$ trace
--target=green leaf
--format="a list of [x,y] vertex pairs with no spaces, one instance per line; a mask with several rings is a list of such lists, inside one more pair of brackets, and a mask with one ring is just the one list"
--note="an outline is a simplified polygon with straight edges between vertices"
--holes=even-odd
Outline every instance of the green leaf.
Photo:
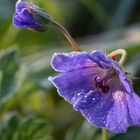
[[0,125],[0,139],[2,140],[6,140],[11,139],[12,133],[13,135],[13,130],[16,130],[17,126],[19,122],[19,118],[16,116],[12,116],[14,117],[10,117],[12,118],[7,121],[7,122]]
[[85,121],[78,127],[77,131],[75,128],[74,131],[72,130],[67,131],[67,134],[65,140],[71,140],[69,139],[76,140],[93,140],[96,136],[97,138],[97,135],[99,131],[100,130],[96,128],[86,121]]
[[0,130],[0,140],[53,140],[50,134],[51,131],[46,122],[44,119],[35,117],[31,117],[23,119],[20,119],[17,115],[13,115],[8,122],[1,125]]
[[138,127],[130,127],[126,133],[124,133],[116,135],[109,139],[110,140],[139,140],[140,136],[140,132],[139,134],[140,130],[140,128]]
[[0,104],[4,102],[11,96],[15,94],[20,88],[25,78],[25,71],[24,67],[20,65],[19,59],[17,55],[17,49],[14,47],[13,47],[6,50],[1,50],[0,53]]

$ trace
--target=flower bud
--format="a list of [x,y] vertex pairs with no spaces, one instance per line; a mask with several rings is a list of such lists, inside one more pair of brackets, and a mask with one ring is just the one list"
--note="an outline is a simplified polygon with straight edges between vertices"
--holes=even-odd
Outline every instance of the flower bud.
[[51,23],[52,19],[47,12],[40,8],[30,3],[26,2],[23,0],[19,0],[16,4],[16,9],[13,19],[13,24],[18,27],[23,28],[25,28],[38,31],[45,31],[50,23]]

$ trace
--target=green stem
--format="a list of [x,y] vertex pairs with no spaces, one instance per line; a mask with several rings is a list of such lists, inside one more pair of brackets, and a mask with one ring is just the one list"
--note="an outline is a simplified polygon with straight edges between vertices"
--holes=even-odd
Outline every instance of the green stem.
[[[47,14],[44,10],[43,12],[40,8],[39,10],[34,8],[30,6],[28,6],[27,9],[30,13],[35,15],[36,16],[37,16],[43,20],[46,24],[47,29],[48,28],[48,24],[51,23],[50,25],[52,25],[58,28],[64,35],[71,45],[74,51],[81,51],[80,47],[78,45],[66,29],[58,22],[54,20],[53,19],[53,18],[48,15],[48,12]],[[45,22],[44,20],[45,18]]]
[[107,130],[103,128],[102,129],[102,140],[107,140],[108,138]]
[[61,24],[56,21],[52,20],[51,23],[52,21],[52,25],[56,26],[59,30],[60,28],[60,30],[64,35],[67,39],[71,45],[74,51],[81,51],[80,47],[78,45],[69,33]]
[[127,52],[123,49],[118,49],[114,51],[109,54],[108,56],[112,58],[115,57],[120,54],[122,55],[119,61],[120,64],[123,65],[125,63],[127,55]]

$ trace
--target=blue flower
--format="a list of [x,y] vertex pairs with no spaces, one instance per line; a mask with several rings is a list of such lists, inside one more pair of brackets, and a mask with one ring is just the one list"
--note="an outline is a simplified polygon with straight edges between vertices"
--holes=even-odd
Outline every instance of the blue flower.
[[135,93],[131,85],[132,82],[130,81],[122,70],[121,66],[119,66],[116,62],[112,60],[101,51],[93,51],[92,53],[82,52],[78,52],[54,54],[51,64],[54,69],[55,70],[62,73],[60,75],[53,77],[49,77],[49,79],[54,85],[56,87],[59,94],[61,96],[67,101],[72,104],[74,109],[80,111],[83,116],[93,125],[101,128],[105,128],[112,132],[117,133],[122,133],[126,132],[128,127],[132,125],[140,125],[140,99]]
[[47,27],[46,25],[51,22],[51,19],[47,12],[46,12],[38,7],[30,3],[23,1],[25,0],[20,0],[18,1],[17,1],[16,5],[16,9],[13,19],[13,24],[18,27],[23,28],[27,28],[39,31],[45,31]]

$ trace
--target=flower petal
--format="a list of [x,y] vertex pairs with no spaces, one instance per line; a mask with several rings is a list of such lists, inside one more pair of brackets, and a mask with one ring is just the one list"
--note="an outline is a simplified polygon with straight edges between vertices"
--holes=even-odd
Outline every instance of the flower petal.
[[106,66],[110,67],[109,66],[113,68],[114,68],[114,69],[118,75],[122,84],[123,84],[127,92],[131,94],[133,93],[133,90],[130,82],[124,72],[120,69],[118,65],[115,65],[117,64],[112,61],[114,60],[108,59],[110,58],[106,56],[103,52],[99,51],[95,51],[91,53],[93,57],[94,61],[96,61],[96,63],[97,63],[103,68],[108,67]]
[[131,122],[130,120],[131,125],[139,125],[140,127],[140,99],[134,92],[133,95],[131,95],[127,94],[126,97],[129,111],[130,117],[130,118]]
[[114,68],[114,69],[118,75],[122,84],[123,84],[126,90],[129,94],[133,94],[133,90],[130,82],[125,74],[113,61],[114,60],[109,59],[103,52],[99,51],[95,51],[91,53],[93,60],[94,61],[101,67],[104,68],[110,68],[108,67],[112,68],[110,67]]
[[108,113],[110,110],[113,104],[112,95],[110,94],[106,94],[108,95],[101,96],[103,97],[99,99],[98,102],[97,102],[94,104],[93,105],[91,108],[81,110],[82,115],[92,124],[97,127],[106,127],[106,120]]
[[32,14],[25,8],[23,9],[22,10],[22,11],[17,13],[17,20],[18,18],[20,22],[21,21],[22,23],[22,21],[28,24],[33,24],[31,23],[35,22],[33,15],[34,14]]
[[13,24],[16,26],[24,28],[32,28],[39,29],[43,29],[43,25],[40,25],[35,18],[35,17],[32,16],[34,15],[29,12],[28,11],[28,10],[24,8],[21,12],[16,13],[13,19]]
[[90,91],[86,93],[87,92],[81,92],[77,94],[72,98],[72,102],[75,110],[78,110],[85,109],[93,107],[94,104],[99,100],[100,100],[100,99],[102,96],[100,92],[95,90],[96,89],[94,89],[90,90]]
[[120,81],[124,87],[128,94],[129,94],[133,95],[133,91],[131,83],[131,81],[129,81],[126,75],[116,64],[112,62],[112,66],[115,70],[119,77]]
[[[72,104],[73,104],[75,110],[79,110],[86,119],[92,124],[98,127],[108,128],[107,129],[112,132],[119,133],[126,132],[128,127],[131,125],[140,125],[140,100],[138,96],[134,92],[131,85],[131,80],[130,82],[120,66],[113,61],[100,51],[95,51],[91,53],[79,52],[74,52],[70,54],[55,54],[52,60],[52,65],[54,69],[61,72],[65,72],[65,73],[50,79],[58,90],[59,94],[65,98],[65,100]],[[107,88],[103,86],[106,83],[98,83],[98,85],[94,85],[95,77],[106,78],[107,85],[109,90],[107,93],[102,92],[102,88]],[[109,73],[111,68],[111,74]]]
[[35,24],[28,24],[30,23],[26,24],[28,23],[24,24],[26,23],[22,21],[23,22],[19,21],[19,18],[17,21],[17,18],[14,18],[13,20],[13,24],[18,27],[27,28],[37,28],[37,29],[41,27]]
[[82,69],[80,68],[94,67],[96,65],[93,61],[89,54],[85,52],[74,52],[70,53],[57,53],[53,55],[51,63],[52,67],[57,71],[63,72],[67,72],[73,70]]
[[127,103],[125,95],[126,94],[124,89],[121,84],[118,84],[118,86],[115,85],[112,92],[114,101],[114,103],[111,109],[108,114],[107,119],[106,126],[109,131],[116,133],[121,133],[126,132],[129,125],[129,114],[128,110]]
[[28,3],[22,0],[18,0],[16,4],[16,12],[19,12],[20,11],[28,5],[30,5]]
[[111,61],[103,52],[99,51],[93,51],[91,54],[91,56],[94,62],[98,64],[101,68],[105,69],[112,68]]
[[40,8],[36,6],[31,3],[26,2],[22,0],[18,0],[16,4],[16,9],[13,19],[13,24],[18,27],[23,28],[29,28],[33,30],[41,32],[46,31],[47,27],[51,21],[51,17],[49,16],[47,12],[46,12]]
[[77,103],[79,98],[80,98],[87,93],[92,90],[94,90],[94,86],[93,81],[97,71],[96,70],[95,68],[89,68],[87,69],[82,69],[65,73],[55,77],[54,78],[50,77],[49,76],[49,80],[53,82],[53,83],[56,87],[60,96],[64,97],[64,99],[70,103],[73,103],[74,100],[77,100]]

